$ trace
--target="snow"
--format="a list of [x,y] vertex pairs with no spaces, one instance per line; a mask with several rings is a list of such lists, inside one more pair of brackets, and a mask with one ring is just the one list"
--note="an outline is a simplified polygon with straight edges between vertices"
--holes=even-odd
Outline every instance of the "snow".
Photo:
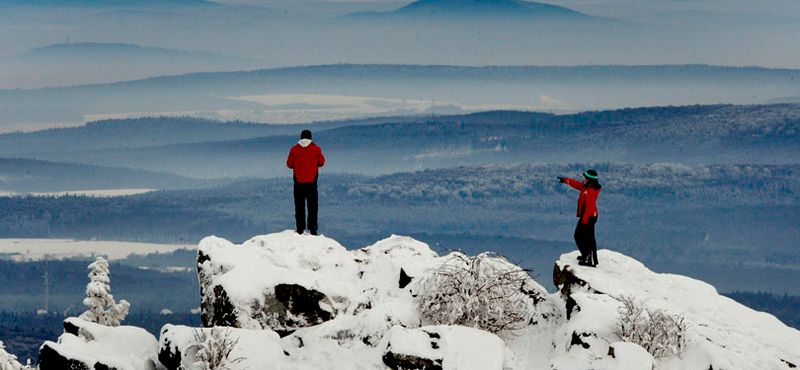
[[274,294],[274,287],[279,284],[295,284],[322,292],[332,299],[330,310],[335,312],[344,309],[349,302],[347,298],[357,294],[358,266],[346,249],[334,240],[322,236],[300,235],[293,231],[289,231],[252,238],[241,245],[236,245],[226,240],[215,237],[207,237],[200,242],[199,249],[211,259],[203,263],[207,268],[218,272],[212,278],[212,283],[223,287],[234,305],[242,311],[238,316],[244,328],[259,329],[263,327],[250,311],[257,307],[263,307],[265,294]]
[[[800,365],[800,331],[788,327],[770,315],[752,310],[718,294],[711,285],[686,277],[652,272],[637,260],[609,250],[598,251],[600,265],[596,269],[577,265],[577,252],[565,254],[556,263],[557,272],[567,271],[579,281],[561,291],[549,295],[536,283],[527,288],[543,290],[542,300],[535,304],[530,326],[496,334],[469,327],[431,323],[424,319],[415,299],[423,283],[456,254],[439,256],[426,244],[407,237],[394,235],[360,250],[348,250],[334,240],[323,236],[299,235],[289,230],[280,233],[258,236],[238,245],[217,237],[208,237],[199,244],[199,252],[208,256],[202,269],[215,284],[223,285],[243,321],[240,328],[199,329],[172,325],[165,325],[160,336],[162,351],[180,352],[186,369],[200,369],[197,356],[214,342],[213,335],[236,342],[227,365],[231,370],[246,369],[310,370],[327,369],[385,370],[391,358],[422,359],[441,366],[443,370],[657,370],[708,369],[743,370],[758,369],[791,370],[789,364]],[[649,310],[659,310],[671,315],[683,315],[689,325],[685,335],[686,346],[682,353],[655,358],[638,344],[622,342],[615,332],[623,297],[632,297]],[[330,300],[328,309],[335,313],[328,321],[294,330],[282,338],[256,320],[248,308],[263,303],[265,293],[271,292],[277,284],[298,284],[324,293]],[[91,362],[101,357],[123,369],[141,369],[154,357],[153,340],[132,327],[107,328],[81,323],[94,340],[64,334],[56,345],[62,353]],[[401,270],[411,277],[411,283],[400,289],[398,280]]]
[[65,322],[80,328],[78,336],[66,333],[60,336],[57,343],[48,341],[44,344],[53,348],[65,357],[79,360],[92,367],[97,361],[121,370],[142,370],[155,368],[154,360],[158,346],[158,342],[154,336],[142,328],[127,326],[109,327],[89,322],[76,318],[67,318]]
[[[297,235],[292,229],[283,232],[255,237],[240,245],[215,237],[204,238],[198,249],[204,260],[199,271],[208,272],[206,290],[215,285],[223,286],[228,297],[234,304],[237,317],[242,328],[259,329],[264,325],[253,318],[259,316],[253,309],[262,305],[265,295],[271,293],[277,284],[296,284],[319,291],[332,298],[330,303],[335,314],[331,320],[309,327],[300,327],[282,340],[286,352],[290,354],[289,361],[294,366],[316,368],[331,368],[331,363],[339,364],[337,368],[385,369],[381,356],[387,333],[403,328],[414,329],[424,325],[414,297],[423,281],[444,264],[461,254],[456,252],[440,257],[426,244],[408,237],[393,235],[363,249],[350,251],[326,236]],[[439,325],[435,331],[450,338],[441,343],[448,343],[450,364],[482,363],[499,369],[513,357],[498,336],[472,328]],[[538,310],[531,317],[542,327],[535,330],[549,333],[553,331],[547,320],[557,319],[557,305],[548,303],[546,290],[520,271],[529,281],[523,285],[526,289],[540,292],[543,301],[525,309]],[[481,347],[500,353],[488,363],[470,359],[468,353],[476,353]],[[519,268],[487,256],[483,267]],[[399,283],[401,270],[411,277],[411,284],[401,289]],[[543,353],[550,344],[542,341],[540,346]]]
[[0,340],[0,370],[30,370],[30,367],[21,364],[15,355],[6,352],[4,343]]
[[117,260],[126,258],[131,254],[145,255],[151,253],[170,253],[179,249],[196,249],[197,245],[165,244],[109,241],[80,241],[64,239],[0,239],[0,258],[13,260],[18,262],[23,261],[37,261],[49,259],[84,258],[93,260],[97,256],[101,255],[106,256],[108,260]]
[[495,335],[478,329],[459,326],[429,326],[416,329],[407,329],[396,325],[387,334],[385,340],[386,351],[398,354],[434,360],[441,360],[443,370],[503,370],[505,362],[506,352],[504,341]]
[[[263,369],[268,368],[275,369],[279,366],[287,363],[287,357],[283,352],[279,337],[276,333],[269,330],[252,330],[222,327],[214,328],[193,328],[185,326],[167,324],[162,328],[160,338],[160,351],[168,351],[181,354],[181,362],[186,370],[193,370],[202,369],[196,363],[196,354],[199,346],[205,345],[198,340],[204,336],[207,342],[226,338],[233,347],[227,359],[231,360],[241,358],[242,360],[231,365],[231,369]],[[216,337],[212,334],[213,330],[220,334]]]
[[582,310],[576,316],[577,322],[568,324],[596,334],[600,338],[610,341],[615,337],[610,332],[614,324],[615,302],[620,297],[632,296],[642,300],[646,307],[674,315],[683,315],[690,325],[686,333],[687,349],[681,358],[673,356],[658,360],[655,369],[709,368],[722,369],[774,369],[787,368],[786,361],[796,364],[800,363],[800,331],[787,326],[770,314],[756,311],[718,294],[715,288],[707,283],[679,275],[654,273],[636,260],[613,251],[602,250],[598,252],[599,263],[597,268],[578,266],[576,262],[577,252],[563,255],[557,263],[560,268],[568,267],[579,278],[589,284],[580,292],[573,292],[572,296]]
[[53,192],[33,192],[28,194],[32,196],[45,197],[81,196],[94,197],[98,197],[102,198],[109,197],[125,196],[141,194],[157,191],[159,189],[102,189],[98,190],[76,190]]

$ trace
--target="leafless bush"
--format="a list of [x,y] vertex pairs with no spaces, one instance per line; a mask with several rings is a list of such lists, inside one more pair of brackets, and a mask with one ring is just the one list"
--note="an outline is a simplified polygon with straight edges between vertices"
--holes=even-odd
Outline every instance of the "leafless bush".
[[494,333],[524,328],[530,321],[537,303],[540,298],[539,293],[528,284],[531,280],[526,271],[498,256],[488,253],[472,257],[459,253],[454,254],[433,273],[420,282],[416,303],[423,316],[435,323],[445,325],[460,325],[474,327]]
[[671,354],[679,356],[685,347],[685,335],[688,325],[683,315],[670,315],[662,311],[646,309],[632,296],[618,298],[623,305],[620,309],[614,333],[624,341],[638,344],[648,351],[655,359]]
[[[194,333],[196,342],[195,347],[197,351],[195,355],[196,362],[191,366],[191,370],[231,370],[230,366],[239,363],[245,359],[243,357],[233,358],[229,358],[232,351],[238,343],[238,338],[234,340],[231,337],[230,329],[213,327],[210,331],[205,331],[197,328]],[[189,370],[182,366],[180,370]]]

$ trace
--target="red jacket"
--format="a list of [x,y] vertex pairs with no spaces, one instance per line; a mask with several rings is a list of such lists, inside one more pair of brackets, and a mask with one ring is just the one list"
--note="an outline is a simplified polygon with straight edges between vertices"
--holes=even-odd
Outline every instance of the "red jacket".
[[304,140],[302,140],[295,145],[291,149],[287,159],[287,167],[293,169],[295,180],[301,183],[311,183],[316,179],[318,172],[318,168],[323,166],[325,162],[325,158],[322,153],[321,148],[309,140],[307,146],[303,146]]
[[575,189],[581,192],[578,202],[577,217],[581,217],[581,224],[587,224],[589,217],[595,216],[595,217],[599,216],[596,204],[597,198],[602,187],[596,189],[586,185],[582,182],[564,177],[564,182]]

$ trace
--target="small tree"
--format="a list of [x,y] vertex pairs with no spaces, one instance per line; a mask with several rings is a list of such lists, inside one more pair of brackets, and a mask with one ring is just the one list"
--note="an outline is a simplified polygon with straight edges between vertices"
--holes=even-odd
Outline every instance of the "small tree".
[[192,346],[197,350],[195,356],[196,362],[190,365],[190,367],[181,366],[179,370],[228,370],[232,366],[244,360],[244,357],[233,358],[229,358],[232,351],[238,343],[238,339],[232,339],[230,333],[230,329],[226,329],[215,327],[208,331],[200,329],[194,331],[196,344]]
[[30,365],[30,360],[28,361],[28,365],[23,365],[19,363],[16,356],[12,354],[6,352],[4,343],[0,340],[0,370],[34,370]]
[[638,344],[648,351],[655,358],[663,357],[669,354],[680,355],[685,347],[685,335],[688,325],[683,315],[670,315],[660,310],[651,310],[643,308],[643,305],[632,296],[618,298],[623,305],[619,310],[620,315],[618,318],[614,333],[624,341]]
[[122,300],[118,303],[116,303],[113,296],[109,293],[110,289],[109,266],[108,262],[102,257],[97,257],[97,260],[88,266],[91,271],[88,276],[90,281],[86,288],[86,297],[83,302],[89,309],[79,316],[81,319],[107,326],[119,326],[121,321],[126,317],[129,311],[130,305],[126,300]]
[[416,303],[423,316],[435,323],[446,325],[459,325],[479,328],[493,333],[524,328],[530,321],[535,311],[535,306],[541,298],[538,293],[530,284],[532,280],[526,271],[498,256],[490,253],[485,253],[472,257],[459,253],[453,253],[434,273],[420,281]]

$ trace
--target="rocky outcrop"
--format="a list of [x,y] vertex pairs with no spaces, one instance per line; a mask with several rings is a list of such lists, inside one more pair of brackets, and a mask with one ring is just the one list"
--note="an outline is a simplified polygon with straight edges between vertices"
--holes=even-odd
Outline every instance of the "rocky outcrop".
[[683,276],[654,273],[634,259],[612,251],[602,250],[597,253],[600,263],[596,269],[577,265],[577,252],[565,254],[555,264],[553,278],[560,295],[564,301],[569,319],[557,331],[555,337],[556,350],[553,356],[554,369],[568,368],[577,363],[607,366],[614,353],[618,363],[624,356],[642,358],[641,350],[624,344],[614,346],[610,344],[619,341],[617,326],[623,311],[623,301],[635,300],[642,310],[642,322],[646,324],[657,313],[683,319],[688,326],[681,336],[685,343],[680,350],[680,356],[668,351],[659,362],[668,368],[729,369],[788,369],[787,363],[800,359],[797,345],[800,341],[800,332],[785,325],[771,315],[752,310],[721,295],[709,284]]
[[[160,333],[160,344],[142,329],[126,327],[110,328],[72,318],[64,322],[65,332],[57,342],[46,342],[41,349],[41,369],[194,370],[204,368],[202,354],[226,349],[230,352],[218,368],[270,368],[303,369],[336,368],[447,370],[594,369],[619,370],[714,369],[744,370],[761,369],[791,370],[799,364],[800,331],[789,328],[770,315],[756,312],[717,294],[712,286],[687,277],[654,273],[630,257],[606,250],[599,251],[600,266],[593,268],[577,265],[577,253],[564,254],[555,265],[552,277],[558,291],[550,294],[518,267],[499,257],[483,254],[473,258],[457,252],[440,257],[425,244],[407,237],[392,236],[363,249],[348,251],[331,239],[287,232],[256,237],[238,246],[213,236],[202,241],[198,253],[198,267],[204,328],[165,325]],[[635,322],[642,325],[660,314],[683,318],[689,326],[680,331],[681,345],[658,353],[650,345],[621,333],[616,325],[632,301],[641,306]],[[482,323],[523,316],[522,324],[496,329],[500,336],[472,327],[488,328]],[[500,290],[482,289],[502,281],[484,272],[498,271],[514,278]],[[455,289],[439,289],[456,281]]]
[[108,327],[75,318],[70,318],[64,321],[65,331],[56,342],[46,341],[40,349],[40,361],[39,368],[43,370],[61,370],[65,369],[84,370],[151,370],[156,369],[155,357],[158,343],[154,336],[143,329],[129,326]]

